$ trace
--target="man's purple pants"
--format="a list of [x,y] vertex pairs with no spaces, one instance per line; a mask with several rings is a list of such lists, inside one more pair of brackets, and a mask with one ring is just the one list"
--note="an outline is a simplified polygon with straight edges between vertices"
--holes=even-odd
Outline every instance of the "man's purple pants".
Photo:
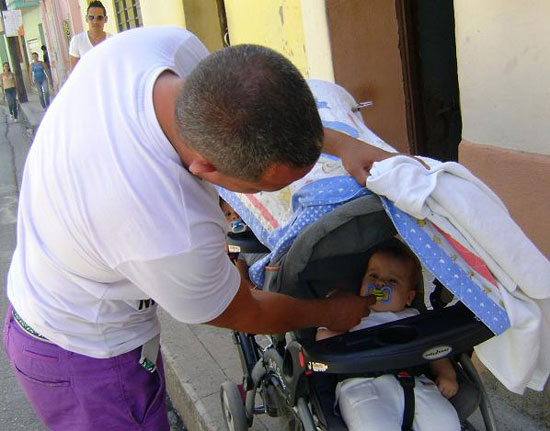
[[165,385],[162,359],[160,354],[157,363],[158,371],[150,373],[139,364],[140,348],[116,357],[105,359],[96,359],[64,350],[58,346],[35,338],[24,331],[12,316],[12,309],[10,305],[7,312],[3,336],[5,349],[16,377],[32,406],[45,426],[54,431],[131,430],[150,431],[169,431],[169,426],[165,404]]

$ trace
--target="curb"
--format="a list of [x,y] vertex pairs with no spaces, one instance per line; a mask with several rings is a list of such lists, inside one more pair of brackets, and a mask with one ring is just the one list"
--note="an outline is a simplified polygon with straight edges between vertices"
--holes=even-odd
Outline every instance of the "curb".
[[33,102],[26,102],[24,103],[19,103],[19,118],[23,117],[26,123],[28,124],[33,136],[34,136],[39,125],[41,120],[35,121],[34,122],[35,116],[31,111],[32,111],[28,104]]
[[[226,429],[224,424],[219,401],[219,389],[222,382],[228,379],[203,340],[194,331],[203,329],[191,325],[187,325],[177,321],[163,311],[159,309],[159,317],[161,321],[161,346],[165,371],[166,388],[173,406],[181,416],[186,427],[190,431],[218,431]],[[231,336],[227,330],[217,334],[223,338]]]
[[[220,403],[220,386],[226,381],[240,382],[242,378],[242,370],[238,352],[231,331],[206,325],[187,325],[175,320],[164,311],[159,308],[158,313],[162,328],[161,333],[161,346],[165,371],[167,392],[175,409],[180,415],[188,431],[225,431],[226,427]],[[280,428],[278,420],[264,415],[254,416],[253,424],[248,431],[278,431]]]
[[206,408],[198,396],[191,384],[183,382],[185,376],[181,376],[168,349],[163,346],[162,350],[166,383],[166,390],[176,411],[183,417],[185,426],[190,431],[215,431],[215,428],[208,426],[214,421],[209,416]]

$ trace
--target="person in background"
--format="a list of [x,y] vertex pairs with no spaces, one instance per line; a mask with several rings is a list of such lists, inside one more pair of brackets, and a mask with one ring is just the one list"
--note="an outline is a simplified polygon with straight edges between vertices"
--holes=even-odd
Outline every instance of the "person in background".
[[16,97],[17,89],[15,75],[11,71],[10,66],[8,62],[3,62],[3,72],[1,76],[0,82],[3,91],[4,99],[7,99],[11,119],[17,122],[18,114],[17,100]]
[[45,45],[41,46],[43,62],[46,68],[50,82],[52,92],[54,92],[54,82],[51,71],[52,72],[50,64],[49,55],[47,48]]
[[44,44],[43,46],[42,44],[41,49],[43,52],[43,62],[49,69],[50,67],[49,55],[47,49],[47,48]]
[[91,1],[88,6],[86,15],[86,19],[88,23],[89,30],[75,35],[71,40],[69,48],[70,61],[71,72],[82,57],[95,46],[102,42],[112,35],[104,31],[104,26],[108,19],[105,8],[101,1]]
[[49,105],[50,101],[49,94],[49,88],[50,84],[49,71],[44,63],[41,60],[40,62],[38,53],[34,52],[32,54],[32,62],[29,66],[29,75],[30,81],[37,87],[38,92],[41,105],[45,110]]

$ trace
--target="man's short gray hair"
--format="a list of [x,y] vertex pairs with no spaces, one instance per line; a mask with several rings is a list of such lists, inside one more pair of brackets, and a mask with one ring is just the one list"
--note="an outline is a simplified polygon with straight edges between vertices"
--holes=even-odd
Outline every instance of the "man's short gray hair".
[[295,168],[309,167],[319,158],[323,137],[323,128],[312,93],[300,73],[291,62],[271,49],[255,45],[238,45],[218,51],[200,62],[186,80],[176,102],[176,116],[179,132],[186,144],[200,154],[221,173],[246,180],[257,180],[273,162],[287,164]]

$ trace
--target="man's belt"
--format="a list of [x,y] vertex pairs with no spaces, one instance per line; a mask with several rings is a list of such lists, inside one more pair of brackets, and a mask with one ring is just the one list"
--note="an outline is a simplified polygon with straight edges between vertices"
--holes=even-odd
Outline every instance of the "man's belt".
[[12,313],[15,320],[18,324],[25,332],[33,337],[46,342],[50,342],[48,339],[35,330],[23,320],[19,314],[13,309]]
[[[151,373],[155,372],[157,369],[157,358],[160,348],[160,333],[144,344],[141,348],[141,356],[139,362],[141,366]],[[19,314],[13,309],[12,313],[15,320],[24,331],[31,336],[43,342],[52,343],[48,339],[35,330],[23,320]]]

